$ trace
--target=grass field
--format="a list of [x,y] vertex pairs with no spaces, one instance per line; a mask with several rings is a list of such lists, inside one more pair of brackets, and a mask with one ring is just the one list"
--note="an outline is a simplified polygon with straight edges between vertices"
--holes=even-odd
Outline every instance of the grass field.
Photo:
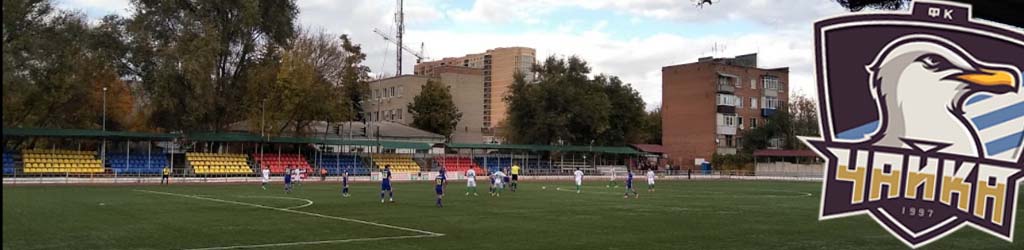
[[[267,249],[711,249],[901,249],[905,246],[866,216],[818,222],[820,183],[765,181],[661,181],[657,193],[641,192],[639,199],[623,199],[620,189],[606,189],[603,182],[586,183],[583,194],[575,194],[569,183],[526,182],[517,193],[506,192],[499,198],[488,196],[484,186],[480,197],[464,196],[464,182],[451,182],[444,209],[434,207],[432,186],[428,182],[395,184],[397,203],[381,204],[378,197],[379,185],[370,183],[354,184],[350,198],[340,198],[338,185],[308,183],[291,194],[285,194],[277,184],[265,192],[257,184],[141,186],[3,186],[3,249],[187,249],[261,245]],[[922,249],[1024,249],[1024,234],[1018,231],[1012,244],[973,229],[965,228],[948,237],[926,246]]]

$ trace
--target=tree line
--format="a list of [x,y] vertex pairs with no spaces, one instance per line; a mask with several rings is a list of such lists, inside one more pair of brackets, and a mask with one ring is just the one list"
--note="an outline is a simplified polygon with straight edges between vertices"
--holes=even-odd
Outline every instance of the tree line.
[[162,131],[221,131],[240,121],[258,122],[263,118],[280,122],[267,124],[270,132],[306,132],[312,121],[339,121],[361,119],[361,101],[367,94],[370,69],[362,64],[366,57],[359,44],[353,43],[347,35],[336,36],[320,31],[299,28],[296,24],[298,8],[292,0],[238,1],[132,1],[128,16],[109,15],[92,22],[82,12],[58,9],[50,0],[13,0],[3,2],[3,127],[99,128],[102,123],[102,99],[107,99],[107,128],[115,130]]

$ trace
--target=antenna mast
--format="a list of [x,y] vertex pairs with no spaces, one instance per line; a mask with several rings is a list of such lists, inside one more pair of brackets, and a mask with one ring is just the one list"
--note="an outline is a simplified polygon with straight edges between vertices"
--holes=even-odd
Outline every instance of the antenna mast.
[[[403,4],[403,0],[397,0],[397,11],[395,15],[395,20],[397,28],[396,37],[397,48],[403,48],[404,21]],[[396,76],[402,76],[402,54],[401,49],[398,49],[396,55],[396,62],[397,66],[396,71]]]

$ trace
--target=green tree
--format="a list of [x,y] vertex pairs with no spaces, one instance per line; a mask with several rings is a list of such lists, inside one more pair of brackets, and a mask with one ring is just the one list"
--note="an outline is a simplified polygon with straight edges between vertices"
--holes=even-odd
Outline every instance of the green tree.
[[105,40],[87,21],[81,13],[57,10],[50,1],[35,1],[15,0],[4,1],[3,50],[3,121],[4,127],[44,127],[99,128],[103,122],[102,118],[104,93],[102,89],[107,86],[107,122],[108,128],[119,129],[129,123],[134,99],[126,84],[119,78],[112,59],[106,56],[101,45]]
[[586,145],[592,142],[596,145],[621,145],[627,143],[638,143],[643,141],[644,113],[644,103],[635,90],[614,76],[599,75],[593,78],[589,77],[590,69],[586,62],[575,56],[567,58],[548,57],[542,64],[533,66],[536,81],[528,82],[524,76],[516,76],[509,95],[504,99],[509,106],[508,116],[505,126],[505,138],[514,143],[551,145],[561,142],[567,144]]
[[340,36],[342,49],[347,53],[343,61],[341,74],[342,74],[341,84],[344,92],[348,99],[348,105],[353,112],[355,120],[360,121],[365,121],[364,113],[363,100],[366,100],[370,90],[368,84],[371,79],[369,75],[370,71],[369,67],[361,64],[366,59],[366,55],[361,51],[361,45],[352,43],[347,35]]
[[[283,52],[280,61],[270,61],[255,67],[251,79],[260,79],[249,84],[246,92],[250,127],[266,126],[267,130],[276,135],[290,130],[297,134],[305,134],[319,131],[308,131],[310,125],[315,121],[337,121],[351,119],[352,115],[348,107],[348,101],[342,89],[344,59],[349,55],[342,49],[341,42],[325,32],[315,32],[301,31],[288,49]],[[263,124],[263,118],[270,122]]]
[[462,116],[453,102],[452,97],[447,88],[440,83],[433,80],[428,80],[426,84],[422,87],[421,91],[407,107],[408,112],[413,116],[413,122],[411,126],[427,131],[443,135],[447,137],[451,135],[460,120]]
[[239,0],[217,1],[152,1],[134,0],[132,4],[132,14],[124,21],[123,36],[126,41],[128,50],[124,71],[131,73],[127,77],[139,80],[152,106],[152,123],[173,130],[221,130],[231,123],[246,118],[244,102],[246,85],[251,84],[254,69],[269,69],[270,61],[280,60],[280,47],[286,47],[296,34],[295,21],[298,10],[293,0],[246,1]]
[[644,109],[645,103],[637,91],[631,88],[628,84],[624,84],[618,77],[614,76],[598,75],[593,80],[595,84],[603,85],[605,94],[610,106],[608,124],[608,129],[599,135],[596,143],[602,145],[613,145],[627,143],[639,143],[645,141],[645,128],[649,126]]
[[645,135],[645,143],[652,144],[662,144],[662,130],[661,109],[660,107],[652,111],[647,112],[644,119],[646,120]]

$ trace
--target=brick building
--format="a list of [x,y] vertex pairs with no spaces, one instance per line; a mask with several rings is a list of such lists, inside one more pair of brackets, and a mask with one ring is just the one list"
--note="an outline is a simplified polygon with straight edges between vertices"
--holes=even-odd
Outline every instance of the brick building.
[[435,61],[423,62],[415,65],[414,74],[419,75],[432,75],[436,71],[447,66],[455,66],[482,69],[483,77],[483,90],[482,95],[483,99],[482,110],[483,130],[489,139],[496,139],[491,136],[495,134],[493,129],[501,124],[507,116],[507,106],[503,99],[509,92],[510,87],[514,81],[513,76],[515,72],[525,73],[528,81],[531,80],[532,74],[529,74],[532,66],[535,62],[535,49],[523,47],[503,47],[490,49],[483,53],[471,54],[460,57],[450,57]]
[[764,69],[757,67],[757,54],[750,54],[729,58],[699,58],[698,62],[662,67],[662,121],[663,131],[662,140],[668,159],[684,168],[693,168],[696,161],[705,160],[710,162],[713,154],[736,154],[744,131],[764,124],[767,117],[771,116],[780,105],[788,102],[788,68]]

